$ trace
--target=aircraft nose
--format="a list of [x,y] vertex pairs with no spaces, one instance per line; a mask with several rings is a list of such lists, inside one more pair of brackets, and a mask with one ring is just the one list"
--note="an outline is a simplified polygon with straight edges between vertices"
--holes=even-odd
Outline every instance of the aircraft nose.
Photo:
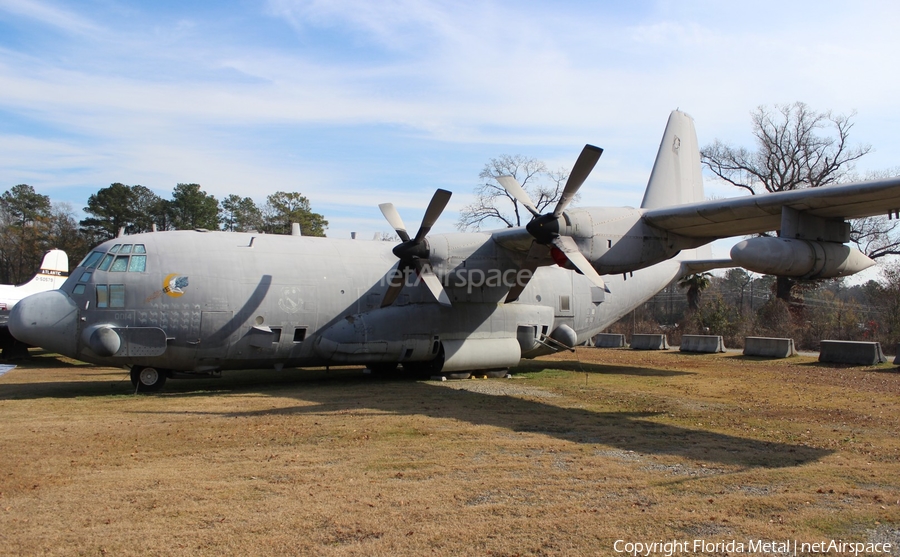
[[75,356],[76,344],[77,308],[74,301],[62,291],[53,290],[35,294],[21,300],[11,309],[8,325],[10,333],[18,340],[27,344],[69,356]]

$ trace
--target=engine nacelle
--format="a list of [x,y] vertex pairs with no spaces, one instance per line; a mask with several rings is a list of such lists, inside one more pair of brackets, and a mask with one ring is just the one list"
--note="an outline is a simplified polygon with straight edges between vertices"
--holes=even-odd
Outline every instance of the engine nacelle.
[[777,237],[758,237],[741,241],[731,249],[731,257],[734,262],[751,271],[764,274],[806,278],[829,278],[845,276],[857,273],[875,264],[875,262],[857,249],[840,243],[811,241]]

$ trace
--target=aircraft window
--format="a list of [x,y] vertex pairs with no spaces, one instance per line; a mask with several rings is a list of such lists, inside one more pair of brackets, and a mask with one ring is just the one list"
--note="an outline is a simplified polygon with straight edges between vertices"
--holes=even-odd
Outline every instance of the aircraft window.
[[306,326],[301,328],[295,328],[293,338],[293,342],[297,343],[302,342],[305,338],[307,330]]
[[119,251],[120,254],[127,254],[131,253],[132,249],[132,245],[130,244],[124,244]]
[[102,258],[105,253],[97,251],[93,251],[78,265],[88,268],[95,267]]
[[113,254],[118,252],[121,246],[121,244],[116,244],[107,252]]
[[273,344],[276,344],[280,342],[282,329],[281,328],[271,327],[271,330],[273,334],[272,340]]
[[106,285],[96,285],[97,308],[107,308],[109,303],[108,288]]
[[128,272],[144,272],[146,269],[146,255],[133,255],[130,260],[128,268]]
[[559,307],[560,311],[564,312],[568,312],[571,308],[570,303],[570,296],[560,296],[559,303]]
[[127,270],[129,257],[120,255],[116,257],[114,262],[110,268],[110,272],[124,272]]
[[84,293],[85,289],[85,285],[83,284],[77,284],[73,290],[73,294],[77,295],[82,294]]
[[99,270],[104,271],[106,271],[109,267],[113,260],[114,256],[110,254],[107,254],[99,266]]
[[109,307],[114,308],[125,308],[125,286],[120,284],[115,284],[113,285],[109,285]]
[[133,253],[140,254],[145,254],[146,252],[145,246],[142,244],[135,244],[134,246]]
[[88,281],[92,275],[92,271],[84,271],[79,279],[80,280],[78,281],[83,283]]

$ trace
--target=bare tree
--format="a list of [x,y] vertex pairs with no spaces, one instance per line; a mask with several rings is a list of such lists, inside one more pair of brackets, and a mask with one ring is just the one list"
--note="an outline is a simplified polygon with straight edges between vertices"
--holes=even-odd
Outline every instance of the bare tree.
[[387,242],[398,243],[402,241],[397,234],[393,232],[376,232],[374,236],[374,241],[383,241]]
[[531,216],[496,180],[502,176],[513,176],[528,193],[537,210],[543,214],[544,209],[558,201],[569,175],[569,171],[564,169],[550,172],[544,162],[521,155],[502,155],[487,162],[479,175],[482,183],[475,188],[475,201],[461,209],[457,226],[458,230],[480,230],[483,226],[496,224],[508,227],[523,226]]
[[[889,218],[883,215],[854,219],[851,224],[851,239],[864,254],[873,259],[893,255],[900,255],[900,220]],[[900,167],[896,167],[886,170],[866,173],[865,180],[885,179],[900,176]]]
[[[701,149],[701,162],[716,176],[726,182],[755,194],[766,192],[778,192],[845,182],[853,178],[854,163],[872,150],[870,145],[851,146],[848,141],[854,115],[835,115],[831,111],[819,112],[810,109],[805,103],[797,102],[790,105],[775,105],[774,110],[761,105],[751,114],[756,150],[727,145],[717,140]],[[888,238],[893,227],[884,228],[881,221],[874,219],[857,227],[856,241],[861,246],[871,247],[873,256],[886,255],[896,248]],[[777,280],[776,295],[786,301],[794,301],[792,293],[796,280],[779,276]]]
[[853,163],[871,151],[870,145],[850,146],[848,140],[853,116],[835,115],[830,111],[816,112],[800,101],[790,105],[776,105],[774,110],[761,106],[752,113],[753,131],[757,145],[754,151],[741,147],[736,149],[717,140],[701,150],[701,159],[704,165],[719,178],[735,186],[756,194],[762,189],[771,192],[787,191],[801,188],[822,186],[843,181],[853,171]]

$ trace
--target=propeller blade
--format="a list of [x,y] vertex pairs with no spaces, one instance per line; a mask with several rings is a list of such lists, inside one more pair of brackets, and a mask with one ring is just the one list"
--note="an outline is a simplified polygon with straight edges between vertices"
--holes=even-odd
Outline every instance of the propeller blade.
[[530,273],[527,280],[523,283],[519,281],[520,275],[517,273],[517,282],[510,290],[503,303],[509,303],[517,300],[526,287],[528,282],[542,261],[548,257],[548,247],[533,241],[520,269],[528,269]]
[[392,203],[379,204],[379,208],[386,219],[401,239],[401,240],[405,242],[410,240],[410,237],[400,216],[396,209]]
[[390,203],[379,204],[379,207],[385,217],[401,239],[402,243],[394,247],[392,251],[400,260],[397,266],[390,273],[391,279],[381,305],[382,308],[389,306],[397,299],[406,281],[408,271],[414,269],[438,302],[443,306],[451,307],[450,300],[440,281],[431,268],[429,260],[430,250],[425,238],[445,208],[452,194],[448,190],[438,189],[434,194],[426,210],[421,224],[415,238],[411,239],[401,218],[395,207]]
[[527,193],[521,186],[515,178],[511,176],[501,176],[497,178],[497,180],[505,190],[509,194],[517,201],[523,205],[532,215],[536,217],[540,216],[539,212],[538,212]]
[[419,276],[431,292],[440,305],[447,307],[452,307],[449,297],[439,279],[431,269],[431,267],[421,260],[416,260],[416,269]]
[[553,217],[559,217],[574,197],[595,166],[604,150],[600,148],[589,144],[584,147],[575,164],[570,174],[559,201],[556,206],[553,212]]
[[574,239],[568,236],[559,236],[552,241],[555,247],[559,249],[574,266],[597,286],[609,292],[608,288],[603,280],[587,259],[580,251]]
[[391,305],[396,300],[404,286],[405,280],[405,268],[401,262],[398,262],[398,265],[389,271],[388,288],[383,299],[380,307],[384,308]]
[[438,189],[433,196],[427,208],[419,229],[415,237],[416,243],[421,242],[431,229],[443,211],[449,201],[452,193],[446,190]]

